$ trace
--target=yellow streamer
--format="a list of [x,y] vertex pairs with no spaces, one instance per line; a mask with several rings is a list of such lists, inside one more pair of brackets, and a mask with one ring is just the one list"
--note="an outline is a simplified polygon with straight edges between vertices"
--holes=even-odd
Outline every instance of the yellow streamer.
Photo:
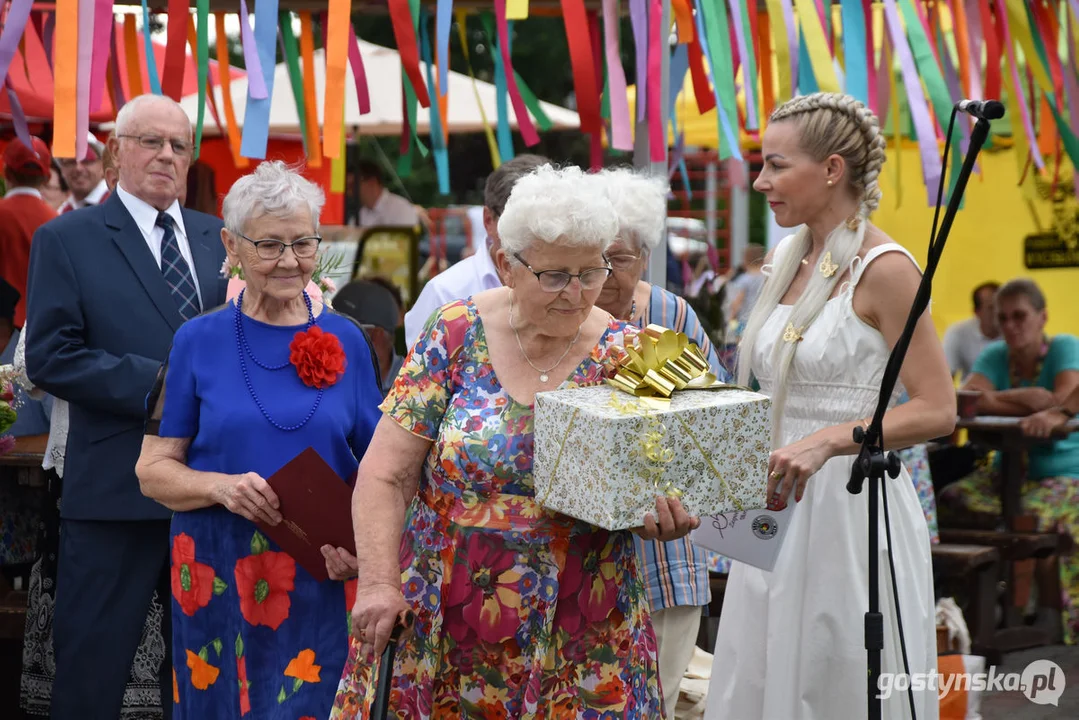
[[488,145],[492,160],[493,169],[498,169],[501,164],[500,156],[497,143],[489,122],[479,95],[475,77],[471,64],[466,33],[467,13],[462,10],[456,10],[455,15],[460,45],[465,58],[476,102],[480,112]]
[[794,0],[798,16],[798,22],[803,30],[808,53],[811,63],[820,91],[827,92],[841,92],[840,87],[822,25],[813,0]]
[[893,176],[893,189],[896,199],[896,208],[900,207],[902,199],[902,181],[901,166],[902,148],[901,117],[896,75],[892,67],[892,53],[886,49],[882,61],[888,62],[890,89],[890,99],[893,129],[893,136],[892,143],[894,151]]
[[[331,192],[336,193],[344,193],[346,185],[346,139],[345,134],[343,131],[340,135],[340,143],[337,155],[331,158]],[[341,113],[343,125],[345,110],[343,107]]]
[[528,18],[529,10],[529,0],[507,0],[506,11],[508,20],[522,20]]
[[775,99],[777,104],[791,99],[793,80],[790,75],[790,55],[791,49],[788,45],[787,30],[783,13],[783,0],[767,0],[767,5],[772,41],[772,46],[776,55],[776,70],[778,77],[779,96]]
[[[1051,96],[1054,91],[1053,84],[1035,49],[1033,38],[1024,6],[1024,0],[1006,0],[1009,27],[1014,40],[1018,42],[1035,81],[1041,90]],[[1012,116],[1017,121],[1020,116],[1016,115]]]

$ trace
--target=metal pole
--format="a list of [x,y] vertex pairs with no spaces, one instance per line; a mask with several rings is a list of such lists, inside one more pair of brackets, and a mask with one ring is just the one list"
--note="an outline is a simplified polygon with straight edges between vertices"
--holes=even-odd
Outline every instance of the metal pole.
[[[737,267],[742,263],[745,249],[748,243],[749,229],[749,188],[738,184],[732,184],[730,195],[730,233],[731,267]],[[743,177],[748,178],[748,163],[743,160]],[[732,158],[726,162],[738,162]]]
[[[660,86],[662,134],[663,139],[662,158],[659,162],[650,162],[649,128],[647,119],[635,122],[634,166],[639,170],[666,178],[668,171],[667,130],[668,125],[669,71],[670,52],[665,47],[661,60]],[[667,241],[665,233],[663,239],[651,254],[645,278],[650,282],[662,288],[666,288],[667,280],[666,274]],[[671,20],[670,0],[662,0],[662,28],[670,28]],[[645,102],[644,98],[637,96],[637,103]]]

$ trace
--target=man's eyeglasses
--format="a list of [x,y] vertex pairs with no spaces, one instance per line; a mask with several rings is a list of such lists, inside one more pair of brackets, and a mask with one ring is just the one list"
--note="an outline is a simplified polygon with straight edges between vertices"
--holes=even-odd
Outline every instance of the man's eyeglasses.
[[568,286],[573,278],[578,279],[583,290],[593,290],[599,288],[605,283],[611,272],[611,267],[591,268],[577,274],[573,274],[563,271],[553,270],[535,271],[518,253],[514,253],[514,257],[536,276],[541,289],[547,292],[559,292]]
[[259,258],[265,260],[275,260],[282,257],[286,248],[291,248],[295,257],[302,259],[309,259],[316,255],[322,238],[317,236],[303,237],[290,243],[286,243],[278,240],[253,240],[238,232],[240,237],[254,245]]
[[73,168],[77,166],[77,165],[86,166],[102,162],[100,157],[94,157],[92,158],[86,158],[80,161],[73,158],[64,158],[55,160],[61,168],[67,169]]
[[613,269],[619,271],[624,271],[632,269],[635,264],[641,259],[642,255],[620,254],[608,256],[606,259]]
[[179,156],[186,156],[190,155],[193,149],[193,144],[188,141],[176,139],[167,139],[159,136],[151,135],[128,135],[117,135],[118,138],[125,138],[134,139],[138,141],[139,146],[145,149],[160,153],[167,141],[170,145],[173,153]]

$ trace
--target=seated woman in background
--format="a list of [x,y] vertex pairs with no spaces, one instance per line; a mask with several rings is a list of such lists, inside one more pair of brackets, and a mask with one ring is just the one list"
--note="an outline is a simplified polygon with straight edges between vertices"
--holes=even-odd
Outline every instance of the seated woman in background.
[[[1047,319],[1046,301],[1038,285],[1029,279],[1019,279],[1006,283],[996,294],[997,314],[1004,339],[988,345],[979,356],[963,389],[979,391],[978,413],[982,415],[1031,416],[1061,405],[1079,386],[1079,338],[1065,333],[1048,338],[1044,330]],[[1038,530],[1059,532],[1074,540],[1079,534],[1079,433],[1030,448],[1027,454],[1026,476],[1022,494],[1023,507],[1037,518]],[[1000,521],[1001,505],[994,472],[978,471],[944,489],[938,498],[943,525],[994,527]],[[1061,555],[1059,572],[1063,593],[1065,643],[1074,644],[1079,637],[1079,557],[1070,552]],[[1038,575],[1042,605],[1050,605],[1056,558],[1039,560]],[[1027,421],[1023,429],[1033,436],[1038,434]]]

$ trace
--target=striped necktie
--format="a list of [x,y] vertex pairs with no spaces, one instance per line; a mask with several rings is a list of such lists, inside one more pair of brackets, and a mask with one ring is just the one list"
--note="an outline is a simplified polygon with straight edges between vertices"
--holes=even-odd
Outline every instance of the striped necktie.
[[161,247],[161,271],[170,288],[171,293],[181,315],[186,321],[200,313],[199,301],[191,270],[181,253],[174,229],[172,217],[161,211],[157,216],[156,225],[162,228],[164,235]]

